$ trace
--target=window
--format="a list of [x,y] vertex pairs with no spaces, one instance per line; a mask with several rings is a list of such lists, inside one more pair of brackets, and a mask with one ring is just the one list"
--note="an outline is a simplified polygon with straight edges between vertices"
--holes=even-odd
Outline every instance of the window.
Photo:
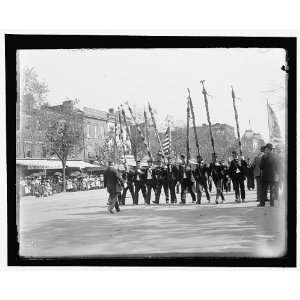
[[97,125],[94,125],[94,138],[97,138]]
[[90,133],[89,135],[90,131],[90,124],[87,124],[87,136],[89,139],[90,135]]

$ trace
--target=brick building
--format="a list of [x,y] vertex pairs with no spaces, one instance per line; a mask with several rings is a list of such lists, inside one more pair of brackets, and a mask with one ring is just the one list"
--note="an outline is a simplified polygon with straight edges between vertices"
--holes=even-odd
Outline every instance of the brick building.
[[[79,159],[88,162],[92,162],[97,160],[97,154],[100,148],[106,141],[108,137],[113,137],[115,128],[115,116],[118,124],[118,117],[112,108],[108,112],[91,108],[85,107],[81,110],[75,109],[82,116],[82,129],[84,133],[82,142],[83,146],[83,150],[75,149],[75,147],[70,155],[70,159]],[[32,109],[28,111],[20,109],[18,114],[18,104],[17,106],[17,116],[16,123],[17,127],[16,138],[16,158],[47,158],[48,153],[44,142],[45,136],[44,132],[39,127],[39,122],[37,117],[38,109]],[[51,106],[47,107],[47,114],[52,114],[56,119],[63,118],[64,114],[73,109],[73,102],[68,100],[59,105]],[[126,131],[124,128],[124,135],[126,139]]]

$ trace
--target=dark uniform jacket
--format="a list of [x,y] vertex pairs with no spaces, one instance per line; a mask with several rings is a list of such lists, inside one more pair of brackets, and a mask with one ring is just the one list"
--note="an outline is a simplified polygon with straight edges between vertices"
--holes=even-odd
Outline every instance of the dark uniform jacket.
[[116,169],[112,167],[108,167],[104,172],[104,187],[106,187],[109,194],[113,194],[121,192],[121,185],[122,181],[121,177],[119,173]]
[[219,180],[222,179],[223,179],[224,175],[224,167],[218,163],[211,163],[210,166],[210,175],[212,178],[214,182]]
[[134,175],[134,182],[140,182],[144,183],[145,181],[145,170],[141,169],[140,167],[139,169],[135,170]]
[[247,175],[247,165],[246,161],[242,160],[240,160],[240,165],[237,160],[236,161],[235,159],[231,161],[229,169],[229,174],[232,180],[238,179],[240,178],[244,178],[245,180],[245,176]]
[[156,179],[159,181],[167,182],[168,180],[168,171],[166,166],[160,166],[156,168]]
[[127,185],[129,185],[133,184],[134,176],[134,171],[130,170],[129,171],[125,171],[122,175],[122,178],[124,183],[126,182]]
[[268,154],[264,154],[262,158],[260,163],[261,175],[261,179],[262,181],[271,182],[275,182],[279,181],[280,177],[280,163],[279,158],[276,154],[272,153]]
[[178,181],[179,175],[179,171],[176,165],[168,164],[167,167],[167,177],[168,181]]
[[[185,181],[195,182],[195,178],[194,173],[191,167],[188,167],[181,165],[179,167],[179,179],[180,181],[187,180]],[[185,172],[185,177],[184,175]]]
[[156,169],[152,166],[151,168],[147,167],[144,171],[145,173],[145,180],[152,180],[156,181],[157,177],[157,176],[156,172],[157,173]]
[[199,163],[196,167],[194,172],[196,181],[202,183],[203,183],[207,180],[209,173],[206,167],[207,166],[200,166]]

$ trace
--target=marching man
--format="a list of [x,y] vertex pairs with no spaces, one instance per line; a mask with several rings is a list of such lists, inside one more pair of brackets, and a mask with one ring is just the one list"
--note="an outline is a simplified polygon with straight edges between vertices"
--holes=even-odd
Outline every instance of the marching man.
[[106,187],[109,194],[108,205],[108,210],[110,213],[114,213],[112,208],[116,207],[115,208],[118,213],[120,210],[118,200],[119,195],[121,192],[121,188],[122,180],[120,175],[118,171],[114,166],[113,162],[109,160],[109,165],[107,169],[105,170],[104,175],[104,187]]

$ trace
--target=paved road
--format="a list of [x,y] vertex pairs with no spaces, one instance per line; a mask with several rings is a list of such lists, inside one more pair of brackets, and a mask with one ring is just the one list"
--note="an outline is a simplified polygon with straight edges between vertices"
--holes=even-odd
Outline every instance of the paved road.
[[202,255],[211,254],[215,255],[254,256],[269,256],[280,254],[284,246],[284,222],[282,201],[274,208],[267,207],[263,208],[256,207],[255,192],[247,192],[247,203],[236,204],[232,193],[225,195],[226,199],[224,204],[208,204],[205,200],[202,205],[192,204],[189,194],[185,206],[164,204],[147,206],[143,205],[133,206],[131,198],[127,199],[128,206],[121,206],[121,212],[112,215],[108,213],[106,208],[107,196],[105,189],[84,192],[62,193],[46,198],[23,197],[20,202],[20,254],[24,256],[43,257],[59,256],[118,255],[134,255],[141,254],[145,255],[189,253],[196,255]]

